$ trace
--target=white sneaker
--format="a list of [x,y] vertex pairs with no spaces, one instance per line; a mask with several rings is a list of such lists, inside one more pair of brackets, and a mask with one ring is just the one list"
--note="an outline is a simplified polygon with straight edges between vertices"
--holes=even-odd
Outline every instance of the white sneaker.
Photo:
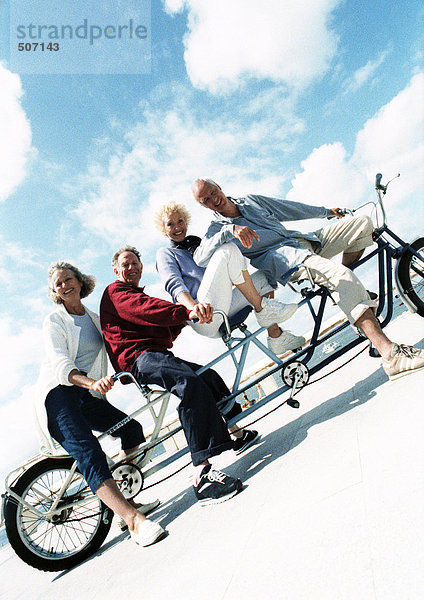
[[259,312],[255,312],[256,319],[261,327],[268,327],[274,324],[282,323],[290,318],[296,311],[298,307],[297,303],[285,304],[271,298],[263,297],[261,304],[263,309]]
[[[160,501],[161,500],[157,499],[150,503],[142,504],[137,509],[137,511],[145,516],[146,516],[150,513],[160,505]],[[128,527],[124,520],[122,518],[120,521],[120,525],[121,531],[125,531]]]
[[297,336],[288,331],[283,330],[279,337],[275,338],[267,337],[267,344],[269,349],[277,355],[282,354],[285,352],[299,348],[304,344],[306,340],[303,336]]
[[165,536],[166,532],[159,524],[153,521],[145,520],[139,527],[137,532],[131,531],[130,533],[132,540],[139,545],[143,546],[147,546],[152,544],[160,539]]

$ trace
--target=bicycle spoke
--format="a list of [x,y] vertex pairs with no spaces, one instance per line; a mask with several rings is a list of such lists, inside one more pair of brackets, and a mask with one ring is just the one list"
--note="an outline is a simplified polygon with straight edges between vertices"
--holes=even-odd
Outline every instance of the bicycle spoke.
[[[36,549],[38,554],[52,558],[59,558],[77,553],[88,543],[95,533],[98,527],[101,510],[99,498],[90,495],[83,499],[87,494],[87,485],[81,475],[76,472],[63,496],[59,499],[58,510],[49,520],[30,512],[30,510],[22,505],[17,509],[21,520],[21,535],[25,544],[29,547]],[[48,513],[54,502],[58,500],[60,491],[69,474],[69,470],[63,469],[47,471],[33,482],[26,492],[25,501],[41,513]]]
[[410,281],[415,293],[422,299],[424,299],[424,259],[415,257],[413,257],[410,266]]

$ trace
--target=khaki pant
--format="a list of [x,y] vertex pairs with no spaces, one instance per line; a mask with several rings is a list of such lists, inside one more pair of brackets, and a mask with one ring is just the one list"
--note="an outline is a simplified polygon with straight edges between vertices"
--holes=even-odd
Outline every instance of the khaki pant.
[[353,218],[345,218],[315,232],[322,244],[322,248],[306,240],[302,240],[302,246],[311,250],[313,254],[307,257],[297,271],[290,279],[291,282],[309,280],[308,271],[314,283],[326,287],[330,292],[334,300],[347,317],[351,324],[354,324],[367,309],[375,307],[376,303],[370,299],[366,290],[355,274],[348,268],[329,259],[342,252],[358,252],[373,244],[372,236],[373,226],[371,219],[366,216]]

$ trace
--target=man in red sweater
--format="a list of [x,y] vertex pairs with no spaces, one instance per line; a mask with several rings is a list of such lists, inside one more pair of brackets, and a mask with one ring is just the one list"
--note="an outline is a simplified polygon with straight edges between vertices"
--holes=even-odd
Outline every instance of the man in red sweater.
[[135,247],[125,246],[114,254],[112,261],[117,280],[105,289],[100,306],[100,317],[106,348],[112,364],[116,371],[131,371],[140,384],[157,384],[180,398],[178,413],[186,437],[195,471],[194,478],[194,491],[198,500],[203,504],[217,503],[229,499],[242,489],[242,481],[213,469],[209,461],[211,457],[233,448],[233,442],[216,404],[218,400],[229,394],[229,390],[218,374],[210,368],[199,376],[195,372],[201,366],[176,357],[169,350],[184,326],[187,320],[197,319],[201,322],[210,322],[213,310],[207,305],[197,305],[195,310],[189,311],[186,307],[147,295],[139,285],[143,267],[139,253]]

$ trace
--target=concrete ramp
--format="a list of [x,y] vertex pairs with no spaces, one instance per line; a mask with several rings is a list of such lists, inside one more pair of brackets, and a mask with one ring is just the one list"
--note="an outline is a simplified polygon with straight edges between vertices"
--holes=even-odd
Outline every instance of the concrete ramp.
[[[255,426],[262,434],[262,440],[239,458],[229,451],[215,461],[216,466],[240,477],[246,483],[243,492],[226,503],[205,509],[197,505],[190,484],[190,467],[170,479],[141,493],[139,499],[144,502],[159,496],[163,504],[151,516],[167,528],[169,536],[150,548],[137,547],[114,523],[107,541],[96,555],[71,571],[55,574],[38,572],[21,562],[8,547],[0,551],[0,598],[6,600],[115,600],[119,598],[170,600],[417,600],[424,597],[424,371],[390,382],[384,373],[379,359],[371,359],[366,351],[343,368],[301,391],[298,411],[284,406],[260,420]],[[424,319],[404,312],[386,330],[392,340],[424,347]],[[267,413],[282,401],[278,398],[251,415],[248,422]],[[157,476],[161,478],[188,462],[185,457]]]

